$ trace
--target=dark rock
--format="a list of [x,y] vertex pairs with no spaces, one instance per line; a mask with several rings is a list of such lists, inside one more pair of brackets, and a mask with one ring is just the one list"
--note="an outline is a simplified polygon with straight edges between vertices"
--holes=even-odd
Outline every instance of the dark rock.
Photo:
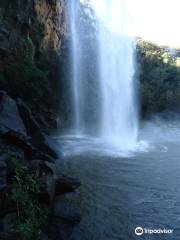
[[26,131],[23,123],[19,115],[19,114],[16,103],[13,99],[8,96],[5,92],[1,92],[0,95],[0,100],[1,98],[0,105],[0,130],[4,132],[5,131],[11,130],[16,131],[22,134],[26,135]]
[[46,193],[47,193],[49,197],[50,203],[52,203],[55,195],[55,189],[56,181],[54,175],[50,174],[49,175],[45,175],[43,178],[43,180],[45,187]]
[[41,176],[50,174],[54,174],[55,172],[55,165],[52,163],[46,161],[40,160],[32,160],[29,165],[30,171],[35,172],[36,172],[38,176]]
[[0,91],[0,103],[1,105],[3,100],[7,94],[7,92],[5,91]]
[[[5,140],[7,144],[10,144],[24,150],[25,154],[29,157],[38,158],[43,159],[47,161],[53,161],[52,157],[57,160],[58,156],[56,152],[48,143],[38,124],[32,114],[30,109],[20,100],[18,100],[18,109],[15,101],[11,98],[4,91],[0,91],[0,133],[1,137]],[[31,137],[31,138],[27,137],[26,132]]]
[[12,200],[13,199],[9,197],[11,193],[12,189],[10,186],[6,186],[8,187],[2,192],[0,192],[0,217],[2,217],[10,213],[16,212],[17,210],[17,204]]
[[56,195],[61,195],[69,192],[73,192],[80,186],[80,182],[77,180],[73,178],[67,177],[59,177],[56,182],[55,196]]
[[12,234],[8,233],[0,232],[0,239],[3,240],[12,240]]
[[1,157],[0,155],[0,191],[4,190],[6,188],[7,184],[7,168],[6,159],[6,155],[2,155]]
[[13,229],[13,227],[16,221],[16,213],[10,213],[8,214],[3,218],[2,223],[3,232],[6,233],[11,233]]
[[35,149],[31,143],[30,143],[28,138],[24,135],[23,135],[18,132],[11,130],[10,130],[5,133],[1,134],[1,138],[8,144],[12,145],[24,150],[28,155],[33,155],[35,153]]
[[28,137],[12,130],[10,130],[6,132],[1,134],[1,139],[7,144],[14,146],[23,150],[25,154],[26,159],[28,160],[37,159],[41,159],[45,161],[52,162],[54,162],[54,159],[50,156],[44,153],[35,146],[32,143],[31,139]]
[[40,201],[44,203],[51,204],[53,201],[55,196],[56,178],[55,169],[55,165],[52,163],[46,161],[40,160],[34,160],[29,163],[29,167],[30,171],[31,171],[41,178],[43,183],[43,188],[44,190],[40,193],[39,198]]
[[50,156],[55,159],[58,159],[59,156],[58,155],[55,151],[56,150],[53,150],[46,142],[42,142],[44,143],[38,144],[36,145],[38,149],[39,149],[44,153]]
[[53,163],[54,162],[54,158],[53,158],[50,156],[36,149],[36,151],[32,157],[31,159],[41,159],[48,162],[52,162]]
[[33,141],[36,143],[40,143],[45,140],[45,138],[41,131],[39,124],[38,124],[33,115],[29,107],[20,99],[17,100],[17,105],[19,112],[19,113],[26,128],[27,134],[32,137]]
[[50,136],[46,135],[45,136],[46,140],[45,138],[45,142],[55,153],[57,158],[62,158],[62,153],[60,151],[59,142],[58,144],[57,140]]
[[58,158],[58,156],[56,152],[48,143],[45,136],[42,132],[40,127],[33,115],[29,107],[20,99],[18,99],[17,104],[20,115],[26,128],[27,133],[32,139],[32,144],[33,144],[39,149],[46,154],[56,159]]
[[49,240],[48,236],[43,232],[41,232],[40,235],[37,240]]
[[43,190],[39,195],[39,201],[43,203],[43,204],[46,203],[48,205],[52,205],[55,195],[55,178],[53,174],[50,174],[42,176],[42,179],[41,177],[43,184],[44,188],[44,192]]

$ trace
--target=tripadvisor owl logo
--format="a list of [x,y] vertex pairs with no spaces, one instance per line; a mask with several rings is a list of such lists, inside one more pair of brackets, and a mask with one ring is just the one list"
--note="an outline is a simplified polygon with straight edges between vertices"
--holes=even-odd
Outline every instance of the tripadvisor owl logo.
[[144,232],[142,227],[138,227],[135,229],[135,233],[138,237],[139,236],[143,235],[143,231]]

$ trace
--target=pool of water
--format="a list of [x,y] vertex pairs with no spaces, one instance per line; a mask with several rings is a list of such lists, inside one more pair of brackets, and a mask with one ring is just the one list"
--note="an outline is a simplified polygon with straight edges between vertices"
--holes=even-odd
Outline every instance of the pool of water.
[[[60,169],[67,174],[80,179],[81,183],[77,196],[72,199],[79,208],[82,215],[82,221],[74,231],[71,240],[116,240],[157,239],[180,240],[180,128],[176,126],[169,124],[159,126],[149,123],[144,126],[140,133],[138,145],[130,152],[124,152],[114,148],[108,148],[108,144],[103,144],[96,140],[86,137],[62,136],[58,138],[59,143],[64,156],[64,160],[59,162]],[[168,229],[173,230],[173,234],[143,234],[143,237],[136,236],[134,231],[137,226],[148,229]]]

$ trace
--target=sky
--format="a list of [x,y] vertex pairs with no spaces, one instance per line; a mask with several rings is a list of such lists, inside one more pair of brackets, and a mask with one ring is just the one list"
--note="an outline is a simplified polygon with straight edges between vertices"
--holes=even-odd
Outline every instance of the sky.
[[125,3],[126,7],[126,15],[128,12],[129,25],[131,25],[128,30],[130,34],[141,37],[147,40],[163,45],[167,45],[173,47],[180,47],[180,0],[91,0],[95,6],[98,13],[101,18],[107,16],[107,11],[104,15],[104,4],[108,9],[110,5],[115,4],[113,9],[113,16],[111,26],[115,31],[118,27],[117,24],[119,20],[118,13],[120,13],[120,8],[122,7],[122,3]]
[[130,0],[130,12],[132,16],[134,27],[134,33],[148,40],[156,42],[160,44],[163,44],[171,46],[180,47],[180,0]]

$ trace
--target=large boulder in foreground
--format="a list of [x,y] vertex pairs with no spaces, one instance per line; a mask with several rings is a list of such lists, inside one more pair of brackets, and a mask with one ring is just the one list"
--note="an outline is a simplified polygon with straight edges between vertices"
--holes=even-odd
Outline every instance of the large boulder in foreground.
[[14,100],[7,95],[6,92],[2,91],[0,91],[0,132],[8,130],[13,130],[20,133],[24,135],[26,135],[26,130],[23,122],[19,114],[17,106],[15,100]]
[[49,145],[47,141],[47,137],[45,135],[42,131],[38,123],[34,117],[29,107],[20,99],[17,100],[17,105],[19,112],[19,113],[24,124],[28,135],[29,136],[32,138],[32,143],[39,149],[43,152],[49,155],[53,158],[57,159],[58,157],[58,156],[55,150]]
[[46,160],[46,161],[59,158],[59,156],[50,144],[48,144],[47,138],[41,129],[28,106],[19,99],[17,102],[8,96],[6,92],[0,90],[0,137],[8,144],[12,145],[21,149],[31,158],[37,158]]

